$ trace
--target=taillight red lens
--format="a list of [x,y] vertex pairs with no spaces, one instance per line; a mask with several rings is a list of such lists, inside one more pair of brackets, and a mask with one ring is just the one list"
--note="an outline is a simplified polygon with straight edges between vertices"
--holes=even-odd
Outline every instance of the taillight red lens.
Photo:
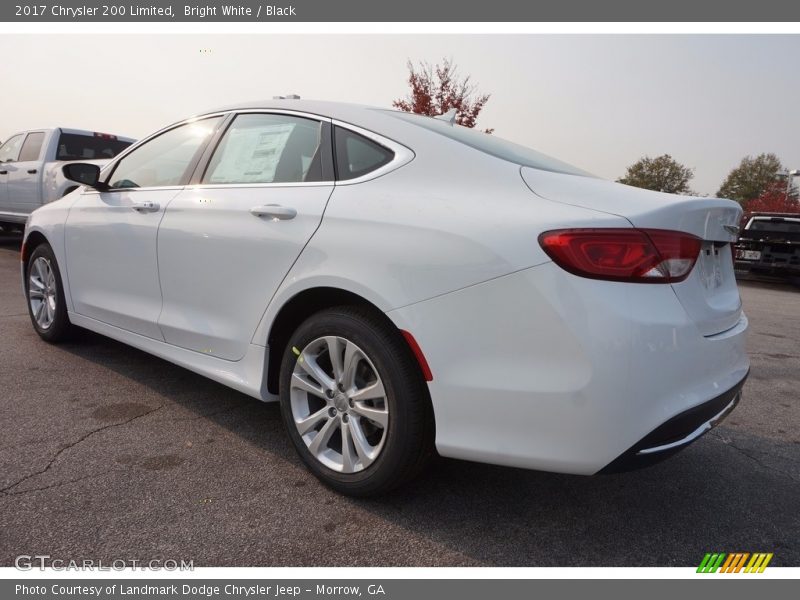
[[556,264],[575,275],[597,279],[643,283],[671,283],[681,281],[686,278],[694,266],[702,245],[702,240],[695,236],[680,232],[652,229],[627,229],[605,228],[601,229],[567,229],[547,231],[539,235],[539,243]]

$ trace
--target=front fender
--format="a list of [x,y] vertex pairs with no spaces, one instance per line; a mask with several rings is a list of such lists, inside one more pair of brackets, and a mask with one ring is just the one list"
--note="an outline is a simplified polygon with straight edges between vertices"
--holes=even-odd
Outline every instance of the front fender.
[[[32,242],[34,238],[42,239],[51,246],[56,257],[63,286],[65,299],[68,311],[74,311],[71,296],[65,248],[65,226],[69,209],[72,203],[66,200],[52,203],[39,208],[32,212],[28,219],[23,238],[21,259],[26,260],[33,246]],[[24,267],[21,271],[24,276]]]

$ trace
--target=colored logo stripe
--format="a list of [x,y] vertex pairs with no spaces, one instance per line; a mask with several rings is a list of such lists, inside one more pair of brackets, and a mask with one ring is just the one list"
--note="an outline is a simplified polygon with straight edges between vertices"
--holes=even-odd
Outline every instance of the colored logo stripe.
[[763,573],[773,556],[773,553],[756,553],[752,558],[744,571],[746,573]]
[[724,553],[706,553],[697,570],[698,573],[715,573],[718,571],[721,573],[763,573],[773,556],[773,553],[732,553],[728,554]]
[[724,553],[707,553],[704,557],[700,565],[696,571],[700,573],[715,573],[727,555]]
[[745,562],[750,555],[749,553],[734,553],[728,555],[728,558],[725,562],[720,572],[725,573],[738,573],[743,567]]

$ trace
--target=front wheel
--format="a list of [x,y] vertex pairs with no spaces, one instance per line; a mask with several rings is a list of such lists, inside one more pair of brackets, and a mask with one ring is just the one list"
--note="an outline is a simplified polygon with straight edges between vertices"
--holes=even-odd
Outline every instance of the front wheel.
[[28,260],[25,271],[25,288],[31,321],[38,335],[46,341],[53,343],[62,341],[68,337],[70,326],[64,295],[62,282],[56,259],[51,247],[46,243],[42,243],[32,251]]
[[383,493],[407,481],[419,472],[433,451],[433,420],[427,388],[412,354],[399,332],[378,313],[359,307],[340,307],[320,312],[307,319],[292,336],[282,361],[280,379],[281,410],[291,439],[304,462],[322,482],[342,493],[355,496],[365,496]]

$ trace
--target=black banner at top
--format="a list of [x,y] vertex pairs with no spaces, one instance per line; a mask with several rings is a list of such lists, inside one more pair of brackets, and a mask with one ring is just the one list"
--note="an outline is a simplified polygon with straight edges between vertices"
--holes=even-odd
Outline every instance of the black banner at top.
[[800,22],[800,3],[795,0],[621,0],[493,0],[482,2],[467,0],[405,0],[401,3],[382,0],[298,0],[270,3],[253,0],[206,0],[201,2],[145,0],[67,0],[52,2],[12,2],[0,2],[0,21],[11,22],[258,22],[751,22]]

